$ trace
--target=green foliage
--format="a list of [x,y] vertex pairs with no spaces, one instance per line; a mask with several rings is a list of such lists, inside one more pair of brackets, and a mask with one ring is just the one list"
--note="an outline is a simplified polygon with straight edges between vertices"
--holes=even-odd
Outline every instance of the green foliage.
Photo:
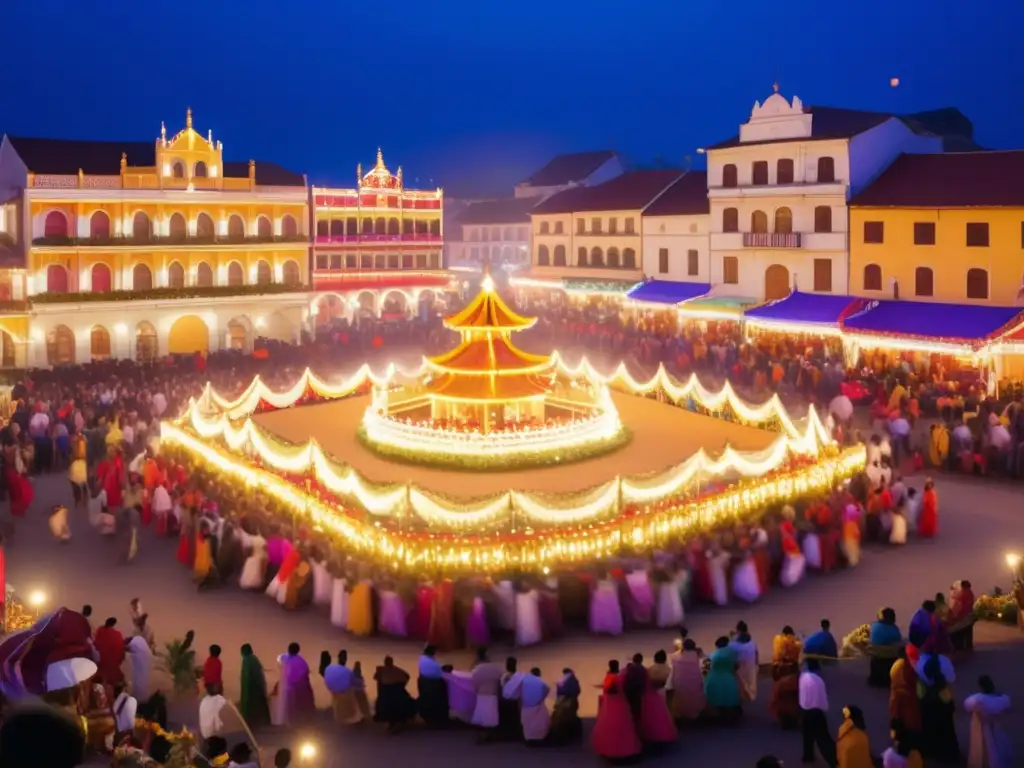
[[160,654],[160,659],[165,669],[172,678],[175,694],[182,694],[191,692],[196,690],[197,681],[196,672],[196,655],[189,639],[176,639],[166,644],[165,648]]
[[974,619],[1016,625],[1019,608],[1014,594],[1006,594],[997,586],[991,594],[981,595],[976,599],[974,607]]

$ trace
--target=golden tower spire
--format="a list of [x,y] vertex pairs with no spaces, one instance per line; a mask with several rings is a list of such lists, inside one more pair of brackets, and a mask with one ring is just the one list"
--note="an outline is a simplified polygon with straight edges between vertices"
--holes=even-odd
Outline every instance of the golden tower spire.
[[383,159],[382,152],[381,148],[378,148],[377,156],[376,161],[375,170],[379,170],[385,167]]
[[191,108],[187,108],[186,119],[186,128],[191,129],[193,126],[193,121],[192,112]]

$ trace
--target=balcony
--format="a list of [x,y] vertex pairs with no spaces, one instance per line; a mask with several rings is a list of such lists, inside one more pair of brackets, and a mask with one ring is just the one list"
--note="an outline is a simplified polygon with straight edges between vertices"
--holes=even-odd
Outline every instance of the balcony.
[[116,290],[101,292],[88,291],[80,292],[44,292],[33,295],[28,303],[32,306],[51,304],[84,303],[122,301],[142,301],[228,298],[229,297],[301,294],[309,291],[309,286],[303,283],[286,284],[281,282],[260,284],[205,286],[192,286],[177,288],[163,287],[141,290]]
[[294,243],[308,243],[308,237],[303,235],[257,236],[196,236],[172,236],[130,237],[116,236],[103,238],[99,237],[88,237],[82,238],[50,236],[34,238],[31,244],[35,247],[120,247],[175,246],[246,245]]
[[405,234],[369,234],[347,235],[318,235],[315,239],[316,245],[373,243],[377,244],[400,243],[442,243],[444,238],[439,234],[417,233],[407,233]]
[[765,233],[745,232],[743,235],[743,246],[749,248],[800,248],[802,244],[801,233]]

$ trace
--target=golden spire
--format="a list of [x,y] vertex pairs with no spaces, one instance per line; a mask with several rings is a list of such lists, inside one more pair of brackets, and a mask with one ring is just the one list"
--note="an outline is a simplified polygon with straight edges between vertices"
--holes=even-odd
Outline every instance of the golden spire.
[[193,126],[192,112],[191,108],[187,108],[186,119],[186,128],[190,130]]
[[385,168],[381,148],[378,148],[377,156],[376,161],[375,170],[380,170]]
[[165,142],[166,140],[166,127],[164,121],[161,121],[161,126],[160,130],[161,140]]
[[357,185],[361,185],[363,177],[361,163],[357,163]]

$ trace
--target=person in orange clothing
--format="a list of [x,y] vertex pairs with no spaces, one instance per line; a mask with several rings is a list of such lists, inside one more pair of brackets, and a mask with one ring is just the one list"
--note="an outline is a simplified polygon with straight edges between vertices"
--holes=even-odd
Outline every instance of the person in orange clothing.
[[930,538],[935,536],[938,531],[938,500],[933,481],[930,477],[925,483],[920,514],[918,520],[918,534],[923,537]]

